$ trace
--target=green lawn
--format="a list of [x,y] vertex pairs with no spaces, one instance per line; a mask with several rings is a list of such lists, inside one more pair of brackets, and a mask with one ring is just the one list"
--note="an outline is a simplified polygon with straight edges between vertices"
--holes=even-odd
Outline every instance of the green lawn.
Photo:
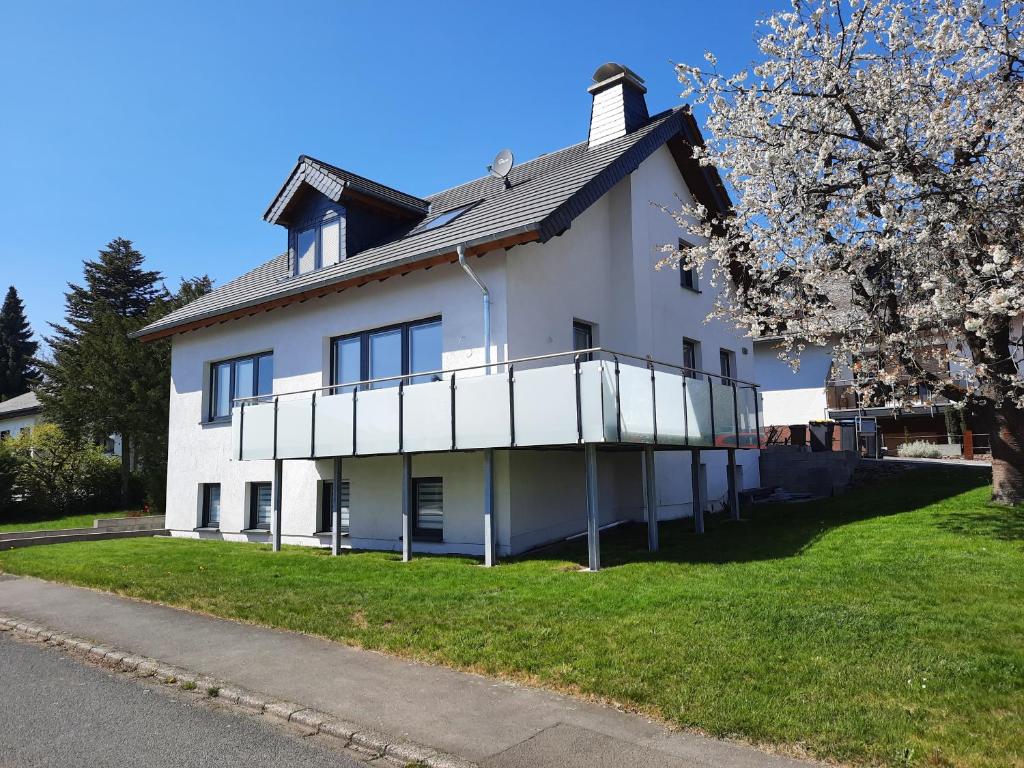
[[648,557],[641,527],[607,534],[603,540],[604,571],[591,575],[572,567],[586,557],[582,543],[484,571],[467,558],[423,557],[402,565],[393,554],[362,553],[333,558],[323,552],[291,547],[276,555],[261,546],[178,540],[137,539],[14,550],[0,553],[0,569],[80,584],[258,623],[299,630],[361,646],[613,700],[683,726],[858,763],[988,766],[1024,765],[1024,511],[992,508],[979,474],[960,470],[929,468],[828,501],[757,508],[743,524],[711,520],[707,534],[698,540],[682,522],[662,525],[662,552]]
[[22,515],[12,519],[5,517],[0,517],[0,533],[22,531],[43,530],[92,527],[95,518],[125,517],[139,512],[135,511],[116,511],[100,513],[69,515],[61,517],[49,517],[44,514],[37,513]]

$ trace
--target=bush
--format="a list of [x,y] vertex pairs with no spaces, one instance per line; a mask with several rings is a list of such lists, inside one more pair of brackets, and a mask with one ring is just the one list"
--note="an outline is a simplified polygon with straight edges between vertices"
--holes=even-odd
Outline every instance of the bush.
[[67,436],[56,424],[42,423],[29,431],[9,440],[3,449],[14,458],[16,493],[19,497],[19,505],[28,510],[60,515],[110,510],[116,507],[119,497],[119,459],[105,455],[100,447],[84,440],[77,440]]
[[898,456],[906,458],[941,458],[942,454],[938,447],[934,444],[923,441],[913,441],[902,444],[898,448]]
[[0,515],[5,514],[13,508],[14,502],[14,491],[16,482],[18,463],[15,455],[11,449],[8,440],[0,441]]

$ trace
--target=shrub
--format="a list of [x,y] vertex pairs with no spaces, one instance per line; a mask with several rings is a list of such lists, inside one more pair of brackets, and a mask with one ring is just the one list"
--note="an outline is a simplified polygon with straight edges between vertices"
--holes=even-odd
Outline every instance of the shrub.
[[901,444],[898,448],[898,456],[906,458],[942,458],[942,453],[936,445],[923,441],[914,441]]
[[13,455],[16,466],[16,484],[20,503],[33,510],[63,515],[73,512],[86,513],[114,508],[119,494],[119,459],[104,454],[101,448],[87,441],[74,439],[66,435],[56,424],[44,423],[8,441],[4,449]]
[[6,513],[13,507],[18,465],[16,457],[9,444],[8,440],[0,441],[0,514]]

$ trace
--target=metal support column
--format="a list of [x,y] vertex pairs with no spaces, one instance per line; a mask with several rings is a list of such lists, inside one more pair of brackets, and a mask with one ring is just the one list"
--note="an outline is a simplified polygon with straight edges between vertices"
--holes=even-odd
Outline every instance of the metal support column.
[[489,567],[495,566],[496,561],[495,543],[496,535],[494,520],[494,450],[490,448],[484,450],[484,543],[484,566]]
[[735,449],[727,449],[728,457],[727,474],[730,514],[732,520],[740,520],[739,496],[738,477]]
[[281,547],[282,507],[282,492],[283,460],[279,459],[274,459],[274,472],[272,496],[271,536],[272,550],[276,552],[280,551]]
[[412,523],[413,518],[412,509],[412,455],[405,452],[402,456],[402,562],[409,562],[411,558]]
[[695,449],[691,451],[691,480],[695,533],[699,535],[704,533],[704,526],[703,511],[704,501],[701,494],[700,471],[700,463],[701,453],[699,449]]
[[643,457],[645,473],[645,485],[648,531],[648,543],[649,551],[654,552],[659,549],[658,530],[658,516],[657,512],[658,502],[655,467],[655,453],[653,445],[647,445],[644,449]]
[[333,474],[331,508],[332,529],[331,538],[331,547],[332,555],[336,556],[340,554],[341,500],[342,474],[342,461],[341,457],[335,457],[333,463]]
[[599,498],[596,451],[596,445],[588,442],[585,446],[587,505],[587,534],[589,571],[598,571],[600,567],[599,514]]

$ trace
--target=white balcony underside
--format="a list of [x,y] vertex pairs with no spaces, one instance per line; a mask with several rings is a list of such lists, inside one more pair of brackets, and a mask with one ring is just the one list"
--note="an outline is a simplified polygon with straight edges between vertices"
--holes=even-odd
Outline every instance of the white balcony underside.
[[574,364],[513,370],[515,374],[463,375],[438,381],[339,394],[279,395],[276,402],[249,404],[233,409],[232,423],[235,457],[243,460],[302,459],[501,448],[532,448],[593,443],[705,448],[757,448],[760,423],[760,399],[752,386],[726,384],[654,370],[640,365],[620,364],[599,360],[580,363],[578,386]]

